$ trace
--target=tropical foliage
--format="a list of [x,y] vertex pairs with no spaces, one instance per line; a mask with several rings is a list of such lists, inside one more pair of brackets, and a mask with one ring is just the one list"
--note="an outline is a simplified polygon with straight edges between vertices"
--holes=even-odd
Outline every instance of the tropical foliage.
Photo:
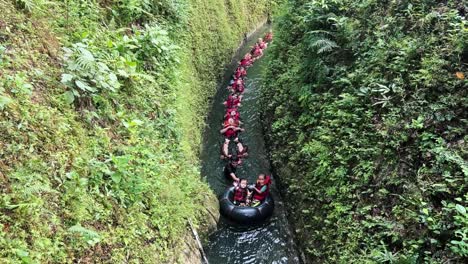
[[468,214],[467,113],[468,31],[467,15],[468,9],[465,1],[418,1],[334,0],[330,1],[308,0],[291,0],[284,6],[283,13],[276,26],[276,37],[270,52],[263,93],[264,120],[273,162],[284,187],[298,238],[310,261],[320,263],[369,263],[373,262],[400,263],[453,263],[466,261],[468,256]]
[[218,0],[166,1],[142,0],[122,1],[92,0],[62,1],[40,0],[0,0],[0,137],[0,263],[125,263],[149,263],[176,262],[182,249],[189,219],[200,226],[207,214],[203,209],[206,204],[216,200],[199,175],[198,152],[204,116],[223,66],[227,63],[246,32],[264,19],[267,9],[266,1],[222,1]]

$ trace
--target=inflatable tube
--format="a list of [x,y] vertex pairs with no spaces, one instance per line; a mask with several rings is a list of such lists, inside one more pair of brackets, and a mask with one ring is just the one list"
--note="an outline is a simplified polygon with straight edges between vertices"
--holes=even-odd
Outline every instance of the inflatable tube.
[[222,215],[235,222],[242,225],[249,225],[256,224],[262,222],[272,215],[274,208],[274,202],[271,196],[272,195],[268,195],[264,202],[260,205],[256,207],[245,207],[237,206],[232,202],[234,194],[234,187],[229,187],[225,192],[219,199],[220,203],[220,210]]

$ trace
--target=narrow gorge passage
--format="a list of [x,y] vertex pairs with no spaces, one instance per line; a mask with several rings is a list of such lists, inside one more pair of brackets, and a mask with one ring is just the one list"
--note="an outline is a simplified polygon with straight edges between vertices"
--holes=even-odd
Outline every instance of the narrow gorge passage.
[[[243,263],[241,264],[252,263],[258,264],[263,263],[299,263],[299,259],[286,216],[284,206],[275,188],[273,179],[272,194],[275,200],[275,213],[264,225],[252,228],[244,228],[236,227],[222,218],[217,231],[210,235],[209,241],[205,248],[210,263]],[[249,148],[249,156],[238,170],[238,176],[246,178],[253,183],[259,173],[270,173],[270,165],[264,143],[264,137],[260,120],[259,98],[259,88],[262,68],[264,67],[263,59],[259,59],[249,68],[246,83],[246,89],[240,110],[245,130],[240,136]],[[231,183],[223,176],[224,161],[220,160],[219,153],[223,138],[219,133],[225,109],[222,104],[228,93],[225,87],[240,57],[236,56],[235,63],[228,68],[223,82],[213,101],[213,106],[208,121],[202,152],[202,174],[207,180],[211,187],[217,195],[222,194]],[[257,38],[264,35],[267,29],[266,27],[259,30],[239,52],[240,56],[248,52]]]

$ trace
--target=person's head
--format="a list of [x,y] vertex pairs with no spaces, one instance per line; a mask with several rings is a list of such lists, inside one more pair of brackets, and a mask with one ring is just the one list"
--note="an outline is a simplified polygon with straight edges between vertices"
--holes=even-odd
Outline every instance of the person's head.
[[258,43],[260,43],[264,41],[262,40],[264,39],[260,38],[258,39]]
[[257,183],[261,184],[259,185],[264,185],[265,181],[265,175],[263,174],[259,174],[257,181]]
[[231,116],[236,116],[237,111],[235,110],[231,110],[230,113]]
[[234,155],[231,157],[231,161],[230,162],[232,166],[236,167],[241,165],[242,161],[237,155]]
[[241,178],[240,181],[240,187],[242,188],[246,188],[248,183],[247,179],[243,178]]
[[229,117],[228,122],[229,125],[234,125],[235,122],[233,118],[231,117]]

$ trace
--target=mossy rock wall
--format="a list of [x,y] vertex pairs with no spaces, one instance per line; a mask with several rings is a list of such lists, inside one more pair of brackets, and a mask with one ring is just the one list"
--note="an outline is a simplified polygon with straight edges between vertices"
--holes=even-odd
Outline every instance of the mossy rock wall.
[[299,242],[311,263],[465,263],[468,256],[468,216],[466,212],[468,207],[467,116],[468,37],[466,16],[468,8],[463,1],[347,1],[289,0],[281,9],[274,31],[276,36],[267,56],[269,60],[262,92],[265,128],[273,164],[282,183],[290,214]]
[[0,0],[0,147],[0,263],[68,263],[75,262],[98,263],[155,263],[172,262],[181,255],[189,219],[197,226],[203,226],[208,213],[202,208],[216,199],[200,176],[198,156],[200,140],[210,96],[214,94],[219,76],[246,32],[266,17],[267,1],[223,1],[219,0],[167,1],[86,1],[12,1]]

